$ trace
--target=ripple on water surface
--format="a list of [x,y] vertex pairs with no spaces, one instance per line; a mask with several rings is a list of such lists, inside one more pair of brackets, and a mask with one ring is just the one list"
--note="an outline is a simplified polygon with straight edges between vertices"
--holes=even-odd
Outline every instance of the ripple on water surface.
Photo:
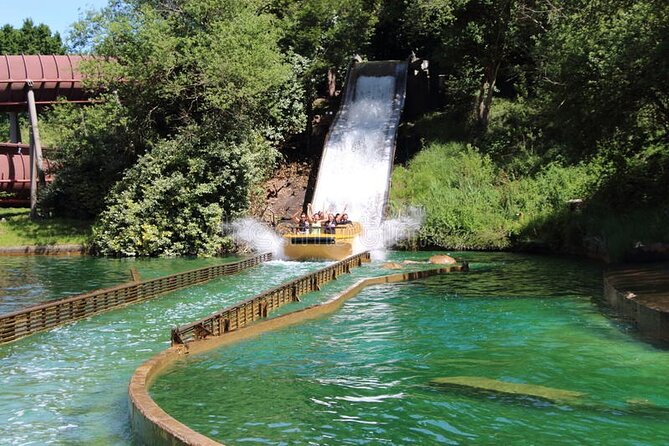
[[[179,369],[158,383],[170,396],[164,404],[182,420],[191,413],[193,425],[209,435],[238,443],[245,439],[251,443],[386,444],[482,443],[555,444],[666,444],[667,432],[663,407],[667,407],[667,354],[634,340],[596,312],[588,297],[601,295],[601,272],[587,263],[562,259],[501,254],[465,253],[474,272],[387,287],[375,287],[347,304],[343,311],[316,323],[266,335],[256,340],[192,359],[197,367],[179,378]],[[61,444],[131,445],[126,385],[136,367],[169,344],[169,327],[199,318],[324,264],[284,262],[269,262],[251,270],[42,333],[0,348],[0,445]],[[475,395],[467,392],[445,392],[426,385],[433,377],[471,375],[584,391],[595,396],[587,408],[552,405],[539,401]],[[374,264],[359,268],[324,287],[324,292],[303,297],[304,303],[319,301],[363,276],[390,273]],[[203,265],[179,265],[184,259],[160,259],[139,270],[146,279]],[[428,258],[428,253],[391,253],[387,260]],[[119,261],[118,279],[127,280],[130,261]],[[68,281],[75,285],[83,274],[72,267]],[[625,403],[628,396],[638,400],[634,407]],[[63,286],[64,292],[82,292]],[[610,434],[601,432],[610,425]]]
[[[159,379],[151,390],[158,403],[176,418],[203,433],[229,444],[579,444],[664,445],[669,437],[669,387],[669,354],[627,336],[614,322],[601,315],[591,299],[600,296],[601,272],[591,264],[561,259],[500,254],[467,254],[472,260],[481,259],[470,274],[456,274],[407,283],[369,287],[332,316],[188,358]],[[530,384],[585,393],[582,399],[570,403],[463,388],[441,388],[428,384],[437,377],[482,377],[511,383]]]
[[68,297],[97,289],[125,283],[131,280],[130,268],[135,268],[143,279],[150,279],[189,270],[236,260],[236,258],[212,258],[206,259],[184,258],[166,259],[100,258],[85,256],[5,256],[0,258],[0,314],[12,312],[47,301]]
[[[197,319],[320,266],[316,264],[299,264],[284,262],[269,262],[235,275],[227,276],[155,299],[103,314],[14,342],[0,347],[0,445],[42,444],[131,445],[127,394],[128,382],[135,368],[155,354],[169,346],[169,331],[171,327]],[[155,277],[198,267],[219,259],[183,263],[185,259],[160,259],[140,269],[143,278]],[[127,263],[122,263],[118,278],[128,274]],[[75,285],[77,274],[74,270],[68,280]]]

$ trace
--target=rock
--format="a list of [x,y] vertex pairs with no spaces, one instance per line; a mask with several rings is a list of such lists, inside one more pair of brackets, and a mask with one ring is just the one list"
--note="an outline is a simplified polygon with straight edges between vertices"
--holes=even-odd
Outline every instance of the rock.
[[433,264],[444,264],[448,265],[457,263],[457,261],[453,258],[447,255],[436,255],[429,258],[429,262]]
[[403,268],[402,265],[396,262],[386,262],[383,266],[384,269],[401,269]]

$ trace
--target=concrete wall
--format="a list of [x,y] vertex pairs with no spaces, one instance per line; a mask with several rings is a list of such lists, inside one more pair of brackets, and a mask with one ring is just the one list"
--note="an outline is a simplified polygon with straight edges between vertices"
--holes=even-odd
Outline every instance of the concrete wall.
[[669,342],[669,313],[659,308],[654,308],[647,304],[639,301],[631,290],[617,289],[615,281],[615,272],[610,272],[604,274],[604,296],[609,305],[615,309],[620,315],[633,322],[643,336]]

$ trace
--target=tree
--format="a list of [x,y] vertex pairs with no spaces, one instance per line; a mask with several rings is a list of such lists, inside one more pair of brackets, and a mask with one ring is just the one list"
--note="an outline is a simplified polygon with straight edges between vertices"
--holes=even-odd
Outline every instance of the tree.
[[444,76],[448,104],[456,113],[471,112],[483,129],[487,126],[491,106],[501,71],[510,75],[524,64],[531,63],[529,55],[535,36],[540,33],[547,18],[546,6],[539,0],[505,0],[501,1],[487,0],[416,0],[408,4],[403,20],[404,32],[419,56],[431,59],[436,72]]
[[65,50],[59,33],[52,33],[49,27],[44,24],[34,25],[33,21],[29,18],[24,20],[22,27],[17,29],[8,24],[0,28],[0,54],[65,54]]
[[276,159],[276,148],[287,135],[301,131],[304,125],[303,90],[295,87],[297,74],[303,69],[299,58],[282,53],[277,43],[280,36],[275,16],[262,10],[263,2],[256,0],[241,2],[233,0],[118,0],[99,13],[93,13],[74,27],[73,40],[76,49],[90,49],[98,58],[83,68],[89,73],[90,87],[115,93],[106,99],[123,105],[115,108],[120,114],[97,115],[102,134],[117,135],[99,142],[105,153],[126,155],[137,163],[132,166],[102,157],[90,156],[99,150],[81,143],[86,159],[100,162],[92,171],[103,171],[111,166],[110,178],[121,179],[106,193],[105,206],[95,227],[94,243],[101,253],[113,255],[212,254],[220,244],[220,223],[241,214],[247,205],[249,192],[268,172]]
[[622,138],[629,140],[622,145],[640,149],[645,142],[666,140],[669,129],[669,66],[666,55],[669,50],[669,6],[665,2],[650,0],[600,0],[595,2],[571,1],[561,9],[552,28],[538,48],[537,55],[542,73],[541,92],[543,108],[553,136],[574,149],[573,155],[594,154],[601,142]]

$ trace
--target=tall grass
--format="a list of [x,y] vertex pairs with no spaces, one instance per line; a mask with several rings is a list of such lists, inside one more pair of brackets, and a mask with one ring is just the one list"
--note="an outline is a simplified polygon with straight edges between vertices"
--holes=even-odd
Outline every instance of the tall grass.
[[512,179],[487,156],[472,146],[461,142],[435,143],[429,144],[411,160],[407,167],[398,166],[394,172],[391,193],[391,206],[398,209],[408,206],[422,207],[425,211],[426,218],[419,235],[421,244],[452,249],[508,249],[521,242],[538,240],[544,242],[545,223],[558,215],[569,213],[569,200],[583,197],[593,179],[589,174],[587,167],[581,166],[564,167],[554,163],[543,167],[536,175]]

